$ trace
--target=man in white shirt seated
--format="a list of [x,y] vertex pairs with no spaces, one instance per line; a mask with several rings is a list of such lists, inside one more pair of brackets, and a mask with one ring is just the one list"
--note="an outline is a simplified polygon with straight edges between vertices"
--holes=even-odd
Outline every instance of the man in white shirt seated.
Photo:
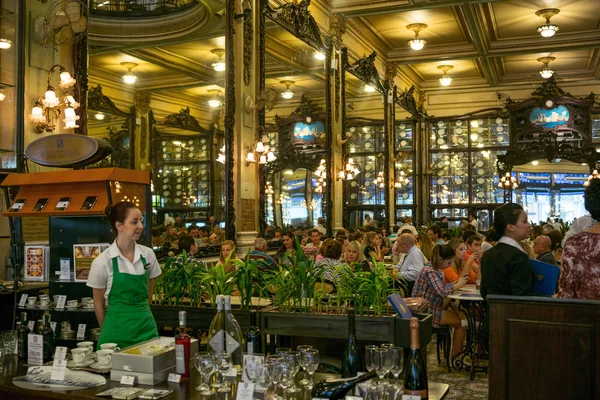
[[326,233],[327,231],[325,225],[324,227],[325,221],[323,217],[319,217],[317,221],[317,226],[314,228],[317,229],[323,237]]
[[408,283],[408,291],[407,296],[410,297],[416,280],[427,261],[426,258],[416,244],[416,239],[412,234],[404,233],[399,236],[396,242],[396,247],[400,253],[404,253],[407,255],[398,263],[397,267],[400,275]]
[[303,246],[303,250],[307,255],[311,255],[315,256],[322,244],[321,239],[321,234],[317,229],[313,229],[308,232],[310,242]]
[[402,233],[402,231],[406,229],[410,230],[412,234],[416,237],[419,234],[414,226],[412,226],[412,218],[410,217],[405,217],[402,225],[400,225],[398,232]]

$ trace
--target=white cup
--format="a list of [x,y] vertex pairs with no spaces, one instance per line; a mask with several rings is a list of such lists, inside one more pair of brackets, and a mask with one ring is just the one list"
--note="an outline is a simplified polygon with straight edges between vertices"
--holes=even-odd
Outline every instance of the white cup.
[[37,297],[33,296],[29,296],[27,300],[28,304],[32,306],[36,304],[37,300]]
[[93,347],[94,343],[90,341],[86,341],[82,342],[77,343],[77,347],[81,349],[85,349],[87,353],[86,356],[86,357],[90,355],[93,351]]
[[68,300],[67,302],[67,306],[70,307],[77,307],[79,304],[80,303],[76,300]]
[[80,347],[73,349],[71,352],[73,359],[74,363],[80,363],[84,361],[89,353],[88,352],[88,348],[81,348]]
[[43,306],[48,306],[50,303],[50,299],[48,298],[40,298],[40,305]]
[[84,297],[86,298],[82,298],[81,300],[83,304],[93,304],[93,298],[89,297]]
[[116,343],[106,343],[99,346],[102,348],[100,349],[105,350],[109,350],[116,351],[120,350],[120,349]]
[[114,350],[108,350],[102,349],[104,350],[99,350],[96,352],[98,364],[108,364],[111,362],[111,358],[113,351]]

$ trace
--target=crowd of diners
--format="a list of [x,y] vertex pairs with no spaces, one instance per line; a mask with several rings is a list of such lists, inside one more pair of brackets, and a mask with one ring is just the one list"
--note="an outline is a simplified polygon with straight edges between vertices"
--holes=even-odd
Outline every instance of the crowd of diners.
[[[327,237],[323,219],[319,218],[315,227],[309,230],[268,228],[264,237],[256,238],[249,257],[260,262],[263,271],[292,265],[293,255],[300,250],[313,259],[316,266],[324,267],[324,276],[335,286],[335,267],[345,265],[356,271],[369,271],[375,262],[384,262],[406,296],[421,297],[428,301],[434,327],[450,326],[453,331],[452,356],[461,351],[466,333],[467,325],[466,317],[447,296],[469,284],[479,283],[483,299],[489,294],[516,295],[530,295],[534,280],[534,273],[530,260],[534,259],[558,266],[561,270],[555,297],[600,300],[600,225],[595,224],[600,218],[600,179],[593,179],[585,191],[585,206],[589,214],[577,219],[568,227],[561,222],[532,224],[523,208],[519,204],[507,203],[494,210],[493,226],[486,232],[479,232],[476,217],[461,222],[459,229],[442,229],[445,220],[417,229],[407,217],[388,234],[385,224],[368,217],[359,229],[338,229],[334,237]],[[224,265],[231,271],[234,265],[228,265],[226,260],[237,257],[234,242],[221,240],[221,232],[216,223],[209,223],[197,234],[193,226],[189,228],[186,235],[180,235],[184,228],[177,232],[178,220],[167,226],[163,235],[165,240],[176,237],[177,246],[193,255],[196,249],[206,243],[222,245],[218,265]],[[268,240],[281,240],[281,247],[273,254],[266,253]],[[484,332],[488,333],[487,324],[484,320]]]

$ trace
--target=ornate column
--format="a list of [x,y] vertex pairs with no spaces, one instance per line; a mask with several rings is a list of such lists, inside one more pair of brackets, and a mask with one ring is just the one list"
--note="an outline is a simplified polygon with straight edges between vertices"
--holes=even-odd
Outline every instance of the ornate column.
[[135,118],[135,124],[133,137],[131,141],[131,153],[134,158],[134,169],[149,170],[151,163],[151,128],[152,124],[150,112],[151,92],[141,92],[136,92],[134,96]]
[[343,77],[344,71],[341,54],[341,50],[343,46],[343,36],[346,31],[346,20],[344,16],[337,13],[333,13],[330,18],[329,25],[329,32],[331,36],[331,54],[332,66],[327,67],[335,67],[333,71],[332,88],[332,95],[330,101],[332,101],[332,139],[331,158],[332,164],[329,169],[332,184],[330,190],[332,190],[331,197],[333,203],[331,219],[332,218],[331,225],[334,232],[343,227],[343,181],[336,180],[336,171],[342,168],[343,158],[343,150],[345,137],[344,126],[344,118],[342,92]]
[[395,163],[397,151],[395,147],[395,101],[396,93],[395,78],[398,72],[398,66],[394,63],[386,63],[385,77],[388,96],[385,106],[387,111],[386,128],[386,147],[388,148],[387,157],[384,164],[384,169],[386,176],[386,211],[388,223],[387,230],[391,233],[391,228],[395,223],[395,189],[394,185],[395,177]]

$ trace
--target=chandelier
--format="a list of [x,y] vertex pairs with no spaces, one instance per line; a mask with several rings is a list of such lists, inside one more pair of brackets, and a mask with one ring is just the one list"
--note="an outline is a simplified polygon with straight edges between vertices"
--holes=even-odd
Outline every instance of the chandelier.
[[285,91],[281,93],[281,97],[287,100],[293,98],[294,94],[294,93],[290,88],[290,86],[294,84],[296,82],[289,80],[286,80],[279,82],[287,87]]
[[537,59],[537,61],[543,63],[544,65],[543,69],[539,71],[539,75],[540,74],[542,78],[547,79],[553,76],[553,75],[555,71],[550,68],[548,64],[556,59],[555,57],[542,57]]
[[265,191],[265,195],[269,195],[270,196],[274,195],[274,189],[270,181],[266,183]]
[[212,97],[207,101],[209,107],[214,108],[218,108],[222,106],[222,100],[221,100],[224,96],[223,92],[219,90],[215,89],[211,89],[206,92]]
[[[67,92],[67,89],[75,85],[76,81],[66,69],[58,64],[51,67],[48,73],[47,82],[47,89],[43,98],[36,99],[29,118],[35,125],[36,130],[41,133],[42,131],[53,132],[56,126],[56,120],[60,119],[62,112],[65,129],[78,128],[77,122],[80,118],[75,111],[79,107],[79,103],[75,101],[74,97]],[[56,89],[49,83],[56,68],[60,70],[60,80],[59,87],[62,93],[60,97],[57,97]]]
[[383,171],[380,171],[377,176],[375,180],[373,182],[374,185],[380,188],[385,188],[385,184],[384,175]]
[[225,144],[220,150],[218,157],[217,157],[216,161],[220,163],[225,164]]
[[352,180],[361,172],[356,166],[354,163],[353,158],[349,158],[347,162],[345,163],[345,167],[343,170],[339,170],[338,173],[337,180]]
[[253,146],[249,148],[245,160],[246,166],[257,162],[258,158],[258,164],[264,165],[277,159],[273,152],[268,144],[268,139],[265,135],[263,138],[257,141]]
[[593,170],[592,174],[590,174],[582,186],[587,187],[589,186],[592,179],[600,179],[600,175],[598,174],[598,170],[594,169],[596,170]]
[[500,188],[510,189],[510,188],[514,189],[518,188],[518,186],[516,178],[512,176],[510,172],[506,172],[506,174],[502,177],[501,177],[497,186]]
[[448,75],[447,73],[455,67],[451,65],[441,65],[436,68],[443,72],[443,76],[439,79],[440,84],[443,86],[448,86],[452,83],[453,78]]
[[126,74],[122,76],[123,81],[127,84],[133,84],[137,81],[138,77],[132,72],[132,69],[138,66],[138,64],[133,62],[122,62],[119,64],[128,70]]
[[324,190],[326,186],[326,161],[325,159],[321,159],[319,165],[314,173],[317,178],[317,180],[314,191],[317,193],[322,193]]
[[554,8],[550,8],[544,9],[536,11],[536,16],[542,17],[546,19],[546,23],[538,27],[537,30],[543,37],[552,37],[559,30],[559,26],[550,22],[551,17],[558,14],[561,10]]
[[282,192],[276,202],[276,204],[280,204],[279,205],[286,203],[288,200],[289,202],[289,196],[283,193]]
[[225,53],[225,49],[219,48],[215,49],[210,50],[210,52],[218,57],[217,61],[211,64],[212,68],[217,72],[221,72],[226,70],[226,64],[222,59]]
[[427,24],[421,23],[414,23],[406,26],[407,29],[413,31],[415,35],[414,39],[409,40],[408,43],[412,49],[417,51],[422,49],[427,42],[419,37],[419,32],[427,28]]

